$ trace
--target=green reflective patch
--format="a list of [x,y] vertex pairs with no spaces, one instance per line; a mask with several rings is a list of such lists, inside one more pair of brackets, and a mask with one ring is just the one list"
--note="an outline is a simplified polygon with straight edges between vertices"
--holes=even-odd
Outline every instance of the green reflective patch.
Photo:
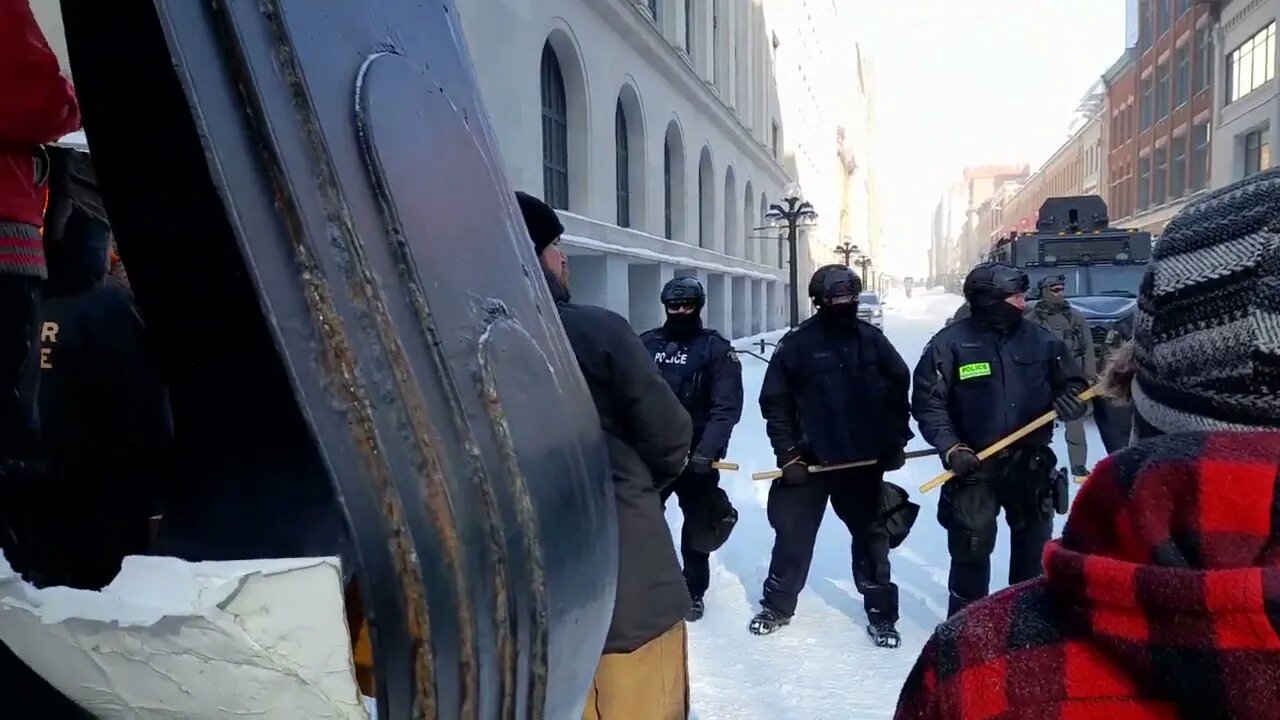
[[991,367],[989,363],[985,362],[967,364],[959,367],[958,371],[960,381],[991,375]]

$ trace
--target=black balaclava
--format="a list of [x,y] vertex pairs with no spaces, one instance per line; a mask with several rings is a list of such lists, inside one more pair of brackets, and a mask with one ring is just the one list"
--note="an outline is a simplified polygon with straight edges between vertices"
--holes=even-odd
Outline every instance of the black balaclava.
[[1027,275],[1016,268],[1001,263],[987,262],[977,265],[966,277],[963,288],[965,299],[969,304],[973,321],[1002,334],[1012,333],[1023,320],[1023,311],[1006,301],[1009,297],[1026,292],[1028,285]]
[[671,335],[694,335],[704,327],[701,316],[701,307],[694,313],[667,313],[664,327]]

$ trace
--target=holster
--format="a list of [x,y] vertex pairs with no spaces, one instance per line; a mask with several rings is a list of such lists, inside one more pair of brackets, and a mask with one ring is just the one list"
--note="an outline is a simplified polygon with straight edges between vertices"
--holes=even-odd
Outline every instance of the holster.
[[1050,476],[1050,487],[1054,510],[1059,515],[1064,515],[1068,512],[1070,503],[1069,494],[1068,476],[1064,468],[1056,468]]

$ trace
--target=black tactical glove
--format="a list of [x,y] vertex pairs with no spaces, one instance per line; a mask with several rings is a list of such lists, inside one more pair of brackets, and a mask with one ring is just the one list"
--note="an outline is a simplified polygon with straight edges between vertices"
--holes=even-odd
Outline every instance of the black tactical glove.
[[878,458],[878,465],[880,469],[887,472],[897,470],[903,467],[906,461],[905,450],[901,449]]
[[966,478],[977,472],[980,466],[981,462],[975,453],[967,446],[961,444],[955,446],[948,451],[945,458],[945,462],[957,478]]
[[781,481],[784,485],[793,486],[801,485],[807,482],[809,478],[809,472],[808,467],[802,458],[796,457],[782,467],[782,474]]
[[689,459],[686,466],[688,471],[697,474],[709,474],[715,471],[711,465],[714,461],[710,458],[700,454],[694,453]]
[[1069,391],[1056,397],[1053,401],[1053,408],[1059,419],[1065,422],[1071,422],[1082,419],[1086,415],[1088,408],[1087,402],[1080,400],[1075,392]]

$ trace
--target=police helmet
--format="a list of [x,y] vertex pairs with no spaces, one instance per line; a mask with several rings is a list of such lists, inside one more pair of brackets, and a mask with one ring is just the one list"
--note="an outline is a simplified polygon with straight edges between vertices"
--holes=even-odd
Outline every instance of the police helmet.
[[862,290],[862,283],[857,274],[844,265],[834,264],[820,267],[813,275],[809,284],[809,296],[815,303],[819,303],[843,296],[858,296]]
[[665,306],[692,304],[700,308],[704,305],[706,297],[704,288],[696,278],[690,277],[677,277],[667,282],[663,288],[660,297],[661,303]]
[[973,268],[966,277],[963,286],[963,294],[970,305],[984,305],[1001,301],[1010,296],[1026,293],[1029,287],[1029,277],[1017,268],[999,262],[984,262]]

